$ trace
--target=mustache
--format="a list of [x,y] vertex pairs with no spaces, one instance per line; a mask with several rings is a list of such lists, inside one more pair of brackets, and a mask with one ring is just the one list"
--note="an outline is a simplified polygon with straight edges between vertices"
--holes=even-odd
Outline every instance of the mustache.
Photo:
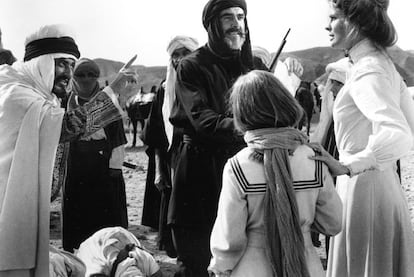
[[240,28],[235,27],[231,28],[225,31],[225,35],[227,35],[234,32],[237,32],[240,36],[245,37],[247,32],[245,32]]
[[55,81],[57,82],[58,81],[64,80],[68,80],[72,79],[70,75],[63,73],[55,77]]

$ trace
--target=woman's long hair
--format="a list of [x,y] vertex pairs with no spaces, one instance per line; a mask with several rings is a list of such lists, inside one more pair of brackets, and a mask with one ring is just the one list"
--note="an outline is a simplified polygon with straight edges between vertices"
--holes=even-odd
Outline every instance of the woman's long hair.
[[[281,277],[309,277],[305,256],[305,249],[303,237],[300,226],[299,214],[293,188],[289,162],[287,158],[287,150],[278,149],[275,157],[265,153],[264,159],[267,187],[264,199],[264,225],[266,244],[266,250],[274,275]],[[230,98],[236,127],[243,133],[259,129],[291,127],[297,125],[302,116],[302,108],[279,80],[269,72],[254,70],[238,79],[233,87]],[[286,239],[286,243],[281,242]]]
[[397,40],[397,34],[393,24],[387,13],[387,11],[389,4],[389,0],[327,0],[332,3],[333,3],[334,7],[342,12],[344,16],[351,24],[355,29],[353,32],[359,33],[368,38],[378,46],[384,48],[389,47],[395,44]]

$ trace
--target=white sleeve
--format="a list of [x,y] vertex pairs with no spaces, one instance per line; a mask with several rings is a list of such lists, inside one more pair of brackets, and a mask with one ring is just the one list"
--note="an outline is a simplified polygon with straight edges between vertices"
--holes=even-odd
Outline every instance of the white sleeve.
[[401,80],[401,93],[400,106],[403,113],[411,130],[411,135],[414,136],[414,101],[406,85],[402,79]]
[[125,155],[125,150],[124,145],[120,145],[112,150],[111,156],[109,162],[109,168],[114,169],[122,169],[124,159]]
[[350,94],[356,105],[362,113],[372,124],[372,135],[369,136],[368,143],[364,150],[351,156],[345,165],[349,166],[354,174],[356,174],[372,168],[382,169],[384,165],[394,162],[400,158],[408,152],[412,145],[412,140],[411,131],[400,107],[400,92],[395,92],[391,86],[391,82],[386,74],[377,72],[362,73],[350,87]]
[[229,162],[224,167],[223,178],[223,184],[220,196],[216,220],[211,234],[210,245],[212,254],[212,258],[208,270],[217,274],[232,270],[236,265],[244,253],[247,243],[246,225],[248,214],[246,196],[242,194]]
[[132,251],[130,251],[129,256],[133,258],[136,265],[141,272],[145,274],[145,276],[150,276],[157,272],[160,268],[159,266],[152,255],[144,250],[137,248],[136,248]]
[[333,179],[329,172],[329,170],[326,165],[323,165],[323,187],[319,191],[316,206],[315,216],[313,226],[317,231],[323,234],[332,236],[338,234],[342,229],[342,213],[343,209],[342,202],[334,186]]

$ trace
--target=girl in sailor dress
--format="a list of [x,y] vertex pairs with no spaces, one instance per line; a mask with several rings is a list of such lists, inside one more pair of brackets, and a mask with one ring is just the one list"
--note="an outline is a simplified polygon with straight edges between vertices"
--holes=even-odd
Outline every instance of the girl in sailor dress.
[[243,132],[247,146],[229,160],[225,166],[217,216],[211,236],[211,247],[212,257],[209,268],[209,273],[219,276],[269,277],[274,276],[325,276],[319,257],[312,244],[310,233],[311,229],[327,235],[336,235],[341,229],[342,203],[334,188],[332,179],[327,167],[322,163],[308,158],[315,155],[312,148],[307,145],[307,137],[294,127],[301,117],[302,111],[294,99],[278,80],[272,74],[262,71],[252,71],[237,80],[232,90],[231,101],[236,127]]

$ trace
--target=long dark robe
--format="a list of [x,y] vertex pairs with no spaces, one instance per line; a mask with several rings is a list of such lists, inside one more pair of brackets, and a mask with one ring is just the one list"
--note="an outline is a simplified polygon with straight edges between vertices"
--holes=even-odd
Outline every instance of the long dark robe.
[[339,154],[336,143],[334,131],[334,124],[332,121],[328,128],[325,141],[323,145],[323,146],[335,159],[339,159]]
[[159,90],[151,105],[148,119],[146,121],[141,138],[144,144],[147,145],[146,153],[148,157],[148,163],[146,183],[145,190],[141,224],[158,230],[159,228],[161,194],[154,185],[155,173],[155,149],[159,149],[163,153],[166,148],[166,136],[163,130],[162,118],[159,113],[160,109],[160,100],[162,104],[164,95],[164,91]]
[[104,127],[106,139],[94,140],[86,141],[77,139],[70,142],[66,179],[63,191],[62,214],[62,232],[63,248],[67,251],[71,252],[79,247],[80,243],[100,229],[105,227],[118,226],[128,228],[125,185],[121,169],[109,169],[109,162],[111,155],[113,149],[127,142],[124,131],[122,120],[117,120]]
[[207,46],[203,46],[182,60],[177,71],[176,102],[170,119],[174,126],[183,128],[184,137],[179,149],[175,179],[169,208],[168,223],[177,225],[210,230],[213,225],[216,215],[219,194],[221,190],[222,174],[225,162],[245,145],[243,139],[235,130],[232,117],[228,108],[229,89],[237,78],[246,71],[237,57],[233,59],[223,59],[213,54]]
[[[165,250],[169,256],[175,257],[175,250],[172,241],[171,231],[167,223],[168,206],[171,193],[172,180],[171,179],[171,168],[174,168],[177,146],[182,136],[180,131],[176,127],[174,130],[172,145],[169,149],[168,140],[165,131],[162,113],[162,109],[165,91],[161,83],[151,107],[148,119],[147,119],[143,133],[142,140],[148,147],[146,151],[149,160],[148,165],[141,225],[142,224],[158,230],[158,242],[160,250]],[[159,152],[162,173],[165,178],[168,186],[163,191],[159,191],[154,184],[155,174],[155,151]]]
[[245,66],[240,53],[232,56],[221,57],[213,53],[207,45],[198,49],[183,59],[177,68],[176,97],[170,120],[174,126],[183,129],[183,139],[178,149],[178,157],[168,212],[168,223],[171,225],[178,257],[179,270],[176,276],[207,276],[207,268],[210,258],[210,251],[209,238],[216,216],[224,166],[227,160],[245,146],[242,136],[236,132],[231,114],[228,106],[229,90],[237,78],[251,69]]

